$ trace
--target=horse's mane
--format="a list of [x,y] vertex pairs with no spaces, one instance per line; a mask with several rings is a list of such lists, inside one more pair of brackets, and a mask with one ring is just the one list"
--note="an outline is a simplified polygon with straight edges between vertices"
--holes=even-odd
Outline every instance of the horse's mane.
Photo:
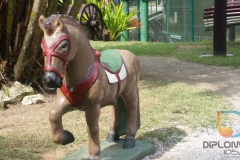
[[61,18],[65,24],[71,25],[72,26],[80,30],[82,34],[84,32],[82,26],[78,23],[76,21],[73,17],[67,15],[59,14],[52,14],[51,16],[47,18],[45,23],[44,26],[46,28],[50,28],[52,27],[52,23],[59,17],[61,17]]

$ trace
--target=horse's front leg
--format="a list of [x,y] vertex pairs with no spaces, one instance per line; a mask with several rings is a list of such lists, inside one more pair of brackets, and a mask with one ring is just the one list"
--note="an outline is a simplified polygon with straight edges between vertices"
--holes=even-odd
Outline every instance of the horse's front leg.
[[85,112],[86,119],[87,123],[87,128],[89,140],[89,159],[100,159],[100,154],[101,148],[100,148],[99,131],[99,126],[98,122],[100,113],[100,105],[96,105],[98,106],[90,106],[85,108],[87,108]]
[[57,96],[55,104],[49,114],[49,118],[51,126],[52,132],[52,138],[53,142],[64,145],[68,144],[74,141],[74,137],[72,133],[68,131],[63,129],[62,120],[62,116],[66,113],[75,109],[71,106],[69,102],[61,92],[61,91],[58,90],[57,92]]

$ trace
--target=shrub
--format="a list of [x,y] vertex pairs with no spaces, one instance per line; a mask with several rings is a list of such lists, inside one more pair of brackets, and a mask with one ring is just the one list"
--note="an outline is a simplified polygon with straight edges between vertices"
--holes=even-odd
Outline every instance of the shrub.
[[123,11],[123,9],[127,6],[123,6],[123,5],[122,1],[119,5],[116,5],[111,1],[107,3],[106,4],[105,0],[101,1],[95,0],[87,0],[87,3],[93,3],[97,5],[101,11],[103,15],[103,18],[105,26],[110,35],[109,36],[109,40],[114,41],[120,40],[119,39],[122,34],[123,36],[123,31],[128,30],[136,29],[136,28],[140,27],[140,22],[139,22],[137,17],[136,16],[138,12],[136,8],[135,8],[129,12],[130,13],[126,15]]

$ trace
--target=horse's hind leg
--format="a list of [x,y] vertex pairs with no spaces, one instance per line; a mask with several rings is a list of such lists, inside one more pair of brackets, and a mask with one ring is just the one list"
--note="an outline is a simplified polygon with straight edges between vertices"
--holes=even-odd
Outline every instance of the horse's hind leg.
[[140,127],[140,116],[139,99],[138,88],[136,85],[130,92],[124,93],[123,92],[122,96],[126,105],[127,113],[127,120],[126,133],[126,137],[123,146],[123,148],[133,148],[135,145],[135,136],[137,131]]
[[119,128],[119,113],[120,115],[119,107],[116,105],[110,107],[112,107],[112,115],[111,113],[112,117],[111,115],[110,127],[106,140],[110,142],[115,142],[119,140],[119,136],[118,132]]
[[110,142],[114,142],[118,141],[120,136],[125,135],[126,131],[126,127],[127,113],[126,107],[124,102],[122,98],[123,97],[118,97],[117,102],[117,104],[112,107],[112,115],[110,125],[110,129],[106,140]]

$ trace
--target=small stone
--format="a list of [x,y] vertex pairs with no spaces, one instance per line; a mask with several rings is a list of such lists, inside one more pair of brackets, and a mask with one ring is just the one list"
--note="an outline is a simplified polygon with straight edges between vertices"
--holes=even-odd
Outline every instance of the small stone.
[[26,86],[16,81],[13,86],[8,89],[9,93],[9,96],[5,95],[3,98],[3,102],[4,100],[5,104],[14,103],[21,102],[23,98],[24,97],[28,95],[30,95],[34,94],[34,91],[32,87],[30,86]]
[[46,102],[43,95],[39,94],[35,95],[33,95],[25,96],[22,101],[21,103],[24,105],[29,105],[42,103],[46,103]]

